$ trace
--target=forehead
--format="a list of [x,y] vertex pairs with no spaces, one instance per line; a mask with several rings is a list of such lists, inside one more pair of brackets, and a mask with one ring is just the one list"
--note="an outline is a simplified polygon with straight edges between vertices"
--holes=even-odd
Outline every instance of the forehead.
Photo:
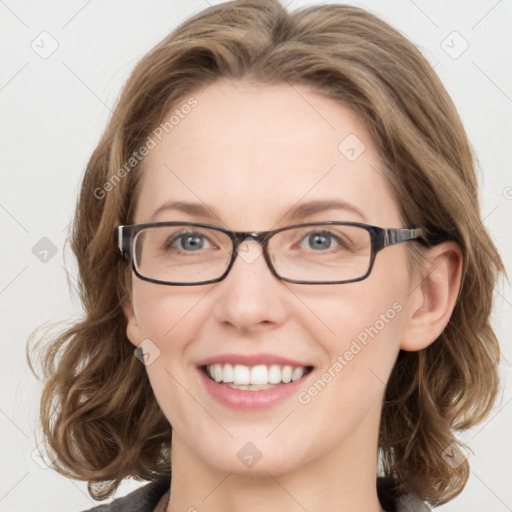
[[[168,123],[165,130],[160,130],[160,140],[154,138],[156,145],[145,158],[142,167],[142,180],[137,205],[135,221],[172,220],[176,214],[167,211],[166,218],[151,219],[156,208],[173,201],[197,202],[213,207],[227,226],[236,229],[268,229],[288,209],[302,202],[338,199],[362,209],[369,223],[398,222],[398,212],[383,175],[383,167],[373,142],[364,126],[350,109],[303,86],[285,84],[268,86],[220,80],[191,95],[195,101],[194,108],[180,108],[191,103],[189,97],[185,98],[166,116],[166,120],[174,116],[172,125]],[[346,212],[347,220],[355,220],[353,213]]]

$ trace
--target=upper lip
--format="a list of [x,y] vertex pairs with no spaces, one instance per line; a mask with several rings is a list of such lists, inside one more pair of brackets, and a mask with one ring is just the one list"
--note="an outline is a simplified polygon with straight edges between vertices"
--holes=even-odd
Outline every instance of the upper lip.
[[312,365],[288,358],[275,355],[262,353],[264,354],[223,354],[210,357],[199,362],[197,366],[209,366],[215,364],[239,364],[247,366],[264,365],[270,365],[274,364],[286,366],[287,365],[295,367],[307,367]]

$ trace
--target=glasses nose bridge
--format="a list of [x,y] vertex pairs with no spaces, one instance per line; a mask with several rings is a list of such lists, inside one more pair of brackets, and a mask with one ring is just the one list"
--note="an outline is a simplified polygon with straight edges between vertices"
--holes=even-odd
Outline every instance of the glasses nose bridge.
[[242,231],[238,232],[234,231],[231,232],[233,243],[233,250],[236,252],[239,246],[245,241],[249,239],[254,241],[260,245],[265,252],[267,242],[268,240],[268,235],[272,232],[264,231]]
[[267,251],[269,238],[273,235],[273,231],[239,231],[241,232],[231,231],[231,237],[233,244],[233,249],[231,263],[229,271],[239,255],[247,262],[252,262],[254,259],[245,257],[239,254],[239,246],[245,241],[253,241],[260,245],[261,251],[258,255],[262,255],[268,267],[272,274],[276,274]]

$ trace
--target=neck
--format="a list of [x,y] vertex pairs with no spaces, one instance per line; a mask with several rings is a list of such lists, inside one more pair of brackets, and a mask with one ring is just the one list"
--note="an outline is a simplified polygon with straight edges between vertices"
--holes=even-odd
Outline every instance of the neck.
[[235,512],[241,510],[252,512],[276,510],[319,512],[358,512],[362,510],[370,512],[382,512],[376,489],[377,435],[368,437],[368,432],[358,432],[355,439],[348,439],[343,444],[291,471],[282,472],[277,467],[260,469],[258,473],[246,474],[220,471],[209,464],[186,445],[180,437],[173,431],[172,448],[172,472],[170,500],[166,512],[190,511],[196,512],[207,508],[210,512]]

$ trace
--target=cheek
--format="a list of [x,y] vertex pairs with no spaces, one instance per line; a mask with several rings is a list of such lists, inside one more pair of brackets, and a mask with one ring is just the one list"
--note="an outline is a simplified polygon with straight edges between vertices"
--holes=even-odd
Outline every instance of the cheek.
[[194,287],[181,287],[177,288],[140,281],[133,286],[133,305],[140,331],[142,336],[162,345],[161,349],[165,349],[176,346],[176,341],[180,339],[180,332],[193,329],[199,322],[195,318],[202,308],[202,301],[208,290],[202,292]]
[[335,361],[342,360],[343,373],[348,374],[357,381],[371,370],[385,382],[388,377],[399,350],[402,334],[407,323],[407,302],[411,284],[404,255],[390,247],[388,255],[381,252],[369,277],[359,282],[309,290],[297,291],[304,303],[308,304],[310,314],[303,315],[302,327],[310,333],[315,333],[315,342],[323,348],[325,367],[331,370]]
[[[315,343],[323,348],[323,363],[316,380],[298,394],[298,402],[303,405],[312,431],[322,429],[324,437],[322,442],[328,444],[357,430],[359,425],[365,424],[365,418],[371,415],[377,421],[380,414],[386,384],[399,351],[401,333],[405,324],[405,282],[398,279],[380,278],[376,272],[374,279],[351,284],[341,285],[337,291],[326,291],[314,298],[304,299],[320,317],[322,322],[314,314],[308,315],[310,325],[302,327],[312,333],[316,333]],[[332,427],[326,431],[325,424]]]
[[[146,368],[149,377],[158,400],[161,393],[167,393],[171,396],[177,382],[182,382],[184,373],[191,362],[188,353],[189,348],[200,335],[202,321],[198,316],[207,314],[204,308],[206,302],[203,298],[207,292],[184,287],[177,290],[170,287],[150,283],[142,282],[134,286],[133,305],[138,324],[138,330],[141,338],[156,355],[151,358],[154,362]],[[173,375],[177,380],[173,381]]]
[[320,339],[327,344],[328,351],[344,348],[347,342],[357,339],[363,343],[367,340],[377,337],[391,341],[399,336],[404,324],[405,316],[401,314],[405,309],[405,302],[407,298],[407,287],[395,280],[387,277],[381,280],[368,278],[364,281],[341,285],[336,289],[316,290],[312,293],[296,292],[308,306],[309,313],[302,318],[309,324],[308,330],[313,332],[313,325],[316,324],[315,331]]
[[205,307],[207,290],[202,291],[197,288],[180,287],[179,289],[145,282],[134,283],[133,292],[133,305],[139,327],[141,339],[150,340],[148,346],[153,353],[150,358],[151,362],[145,366],[157,402],[171,424],[179,424],[182,418],[193,416],[190,410],[191,404],[190,397],[184,388],[190,377],[191,359],[188,355],[189,347],[193,346],[193,341],[199,338],[202,321],[199,317],[207,314]]

